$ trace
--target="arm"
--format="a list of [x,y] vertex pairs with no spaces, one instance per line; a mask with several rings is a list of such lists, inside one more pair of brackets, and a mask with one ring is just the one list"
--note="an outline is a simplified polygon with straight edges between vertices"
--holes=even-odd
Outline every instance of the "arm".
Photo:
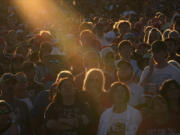
[[140,82],[139,82],[142,87],[144,87],[149,81],[150,77],[151,77],[154,70],[154,62],[153,57],[151,60],[150,58],[149,66],[149,70],[147,69],[148,70],[145,69],[142,74],[140,80]]

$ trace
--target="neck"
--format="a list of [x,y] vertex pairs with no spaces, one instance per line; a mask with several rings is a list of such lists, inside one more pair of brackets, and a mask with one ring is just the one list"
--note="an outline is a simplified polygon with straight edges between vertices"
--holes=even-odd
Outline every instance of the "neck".
[[116,104],[118,105],[115,104],[113,108],[113,112],[118,113],[120,113],[125,112],[127,108],[127,104],[120,104],[122,105]]
[[157,64],[156,67],[159,68],[163,68],[167,66],[168,65],[167,61],[162,61],[162,62]]
[[63,104],[66,105],[73,105],[75,101],[75,97],[63,97],[62,100]]

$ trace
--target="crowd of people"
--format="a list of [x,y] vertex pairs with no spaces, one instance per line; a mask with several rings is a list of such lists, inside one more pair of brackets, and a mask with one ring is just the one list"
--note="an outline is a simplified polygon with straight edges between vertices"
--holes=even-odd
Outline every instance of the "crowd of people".
[[[68,17],[68,26],[64,27],[62,25],[48,24],[44,22],[43,26],[32,28],[28,23],[23,21],[14,7],[7,0],[3,0],[0,10],[0,135],[180,135],[180,26],[180,6],[178,0],[134,0],[134,2],[127,0],[113,0],[109,1],[105,0],[98,1],[94,0],[68,0],[69,8],[63,10],[75,10],[81,14],[81,19]],[[59,2],[56,0],[57,4],[63,7],[63,1]]]

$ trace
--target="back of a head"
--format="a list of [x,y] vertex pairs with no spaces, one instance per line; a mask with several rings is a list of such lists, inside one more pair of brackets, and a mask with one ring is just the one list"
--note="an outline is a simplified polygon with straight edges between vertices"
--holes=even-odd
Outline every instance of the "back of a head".
[[150,44],[154,41],[157,40],[162,40],[162,34],[160,30],[156,28],[152,28],[154,29],[151,29],[148,36],[147,43]]

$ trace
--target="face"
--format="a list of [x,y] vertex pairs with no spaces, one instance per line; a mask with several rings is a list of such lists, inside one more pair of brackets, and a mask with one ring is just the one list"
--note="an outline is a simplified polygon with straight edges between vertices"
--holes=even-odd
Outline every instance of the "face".
[[114,54],[110,52],[111,53],[106,54],[105,58],[104,59],[104,63],[107,65],[112,65],[110,66],[114,65]]
[[124,66],[120,66],[122,67],[118,69],[117,74],[118,77],[120,81],[125,82],[131,79],[133,72],[131,68],[125,65],[122,65]]
[[165,51],[161,51],[159,52],[153,52],[153,57],[156,63],[161,63],[165,61],[166,59],[167,53]]
[[26,74],[28,81],[33,81],[36,73],[37,72],[33,69],[31,69],[27,71],[24,71],[25,75]]
[[152,110],[154,114],[162,114],[168,112],[168,108],[167,103],[163,100],[158,98],[154,98],[156,99],[153,99],[152,103],[153,101],[153,105]]
[[67,80],[68,81],[63,82],[60,88],[60,92],[63,98],[64,97],[70,97],[75,96],[76,92],[75,86],[74,85],[71,81]]
[[88,78],[88,82],[86,88],[87,86],[88,93],[92,95],[99,95],[101,92],[101,88],[102,90],[100,83],[101,83],[100,79],[101,80],[97,75],[96,77],[92,77],[94,78],[90,77]]
[[130,58],[131,54],[131,50],[133,49],[129,46],[126,46],[122,47],[120,51],[120,55],[124,58]]
[[117,86],[117,91],[113,93],[112,98],[113,96],[113,104],[115,104],[119,105],[127,103],[127,93],[124,87],[120,86],[118,88]]
[[5,130],[9,127],[9,123],[11,119],[9,113],[10,115],[10,112],[8,108],[4,105],[0,105],[0,133]]

